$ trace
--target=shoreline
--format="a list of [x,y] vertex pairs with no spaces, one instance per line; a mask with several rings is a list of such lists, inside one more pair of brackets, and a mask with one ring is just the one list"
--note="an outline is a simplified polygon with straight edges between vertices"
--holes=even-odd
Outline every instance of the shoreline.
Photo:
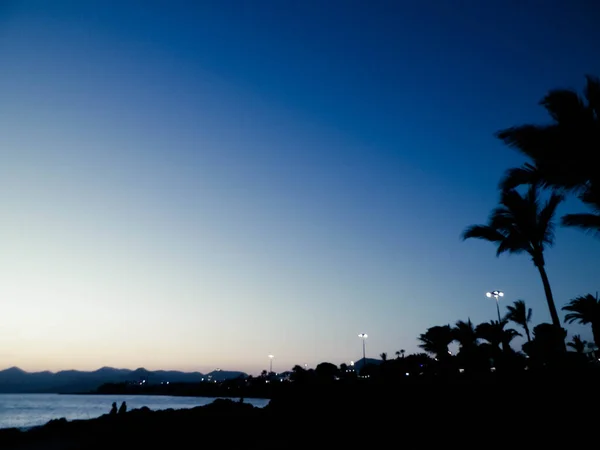
[[182,393],[171,393],[149,392],[113,392],[115,393],[107,392],[79,392],[75,393],[58,393],[58,395],[83,395],[106,396],[115,396],[119,395],[136,396],[151,396],[174,397],[202,398],[225,399],[247,399],[268,400],[272,399],[263,396],[247,395],[242,396],[202,395],[194,395]]
[[[494,437],[494,447],[507,446],[520,449],[553,446],[560,439],[567,439],[570,446],[577,447],[576,438],[587,439],[586,432],[578,436],[572,431],[594,426],[595,417],[570,413],[586,408],[600,399],[600,394],[593,391],[584,397],[573,391],[573,385],[590,379],[563,376],[557,377],[519,377],[514,379],[462,381],[440,380],[405,384],[393,387],[375,384],[341,385],[332,384],[291,386],[263,407],[220,398],[207,405],[187,409],[153,410],[144,407],[115,415],[104,414],[98,418],[70,421],[58,419],[26,431],[0,429],[0,447],[4,450],[47,450],[130,449],[160,445],[166,448],[185,448],[191,442],[203,441],[208,445],[218,444],[225,448],[268,449],[305,448],[338,445],[346,440],[349,445],[389,446],[390,438],[409,448],[430,448],[458,441],[462,448],[482,448],[482,440],[474,435]],[[526,416],[527,433],[523,433],[523,426],[508,426],[519,411]]]
[[[78,394],[58,394],[54,393],[46,394],[30,394],[24,393],[17,396],[16,400],[9,400],[10,408],[0,415],[0,430],[15,428],[25,432],[29,429],[44,426],[48,421],[64,418],[69,421],[94,419],[109,413],[111,403],[117,403],[126,402],[129,410],[147,408],[153,411],[176,410],[186,410],[209,405],[217,401],[225,400],[235,403],[243,403],[258,408],[265,408],[269,403],[271,399],[259,398],[225,397],[171,396],[163,394],[149,395],[118,395],[102,394],[90,395],[86,393]],[[68,399],[63,400],[57,396],[66,396]],[[85,397],[79,400],[79,396]]]

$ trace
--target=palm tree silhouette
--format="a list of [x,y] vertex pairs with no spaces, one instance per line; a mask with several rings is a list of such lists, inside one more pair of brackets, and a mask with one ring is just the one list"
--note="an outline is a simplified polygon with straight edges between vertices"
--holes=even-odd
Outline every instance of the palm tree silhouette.
[[381,360],[384,362],[388,361],[387,360],[387,354],[388,353],[384,352],[380,354]]
[[597,162],[600,155],[600,81],[597,77],[587,76],[583,99],[575,91],[562,89],[550,91],[541,102],[551,117],[552,123],[545,125],[533,125],[529,124],[508,128],[497,133],[497,137],[529,158],[531,162],[507,171],[500,185],[504,189],[511,189],[524,184],[533,184],[550,188],[560,193],[569,192],[576,194],[594,213],[568,214],[562,218],[562,225],[575,227],[598,234],[600,233],[600,173],[597,169]]
[[450,354],[448,347],[454,339],[453,333],[450,325],[445,325],[443,326],[435,326],[428,329],[425,333],[420,335],[417,339],[421,342],[418,346],[427,352],[435,355],[440,360],[447,358]]
[[524,300],[516,300],[513,304],[507,306],[508,313],[505,315],[504,320],[510,321],[524,328],[528,342],[531,342],[529,326],[528,324],[531,322],[532,314],[532,308],[527,308]]
[[479,324],[476,328],[477,336],[487,342],[493,350],[493,352],[498,352],[502,346],[503,351],[508,352],[511,350],[510,343],[514,338],[522,335],[513,329],[507,329],[503,328],[508,324],[506,320],[499,321],[491,320],[492,321]]
[[567,346],[571,348],[577,353],[582,354],[585,352],[585,347],[586,349],[587,342],[581,339],[580,335],[575,335],[572,337],[572,341],[567,343]]
[[569,303],[562,308],[562,310],[570,312],[565,316],[565,323],[570,323],[577,322],[584,325],[590,324],[591,326],[595,345],[600,348],[600,303],[597,298],[590,294],[582,296],[571,299]]
[[466,322],[464,321],[457,321],[452,331],[454,339],[459,343],[460,351],[468,352],[477,346],[478,338],[475,327],[469,318]]
[[515,190],[507,190],[502,192],[500,206],[493,210],[486,225],[472,225],[465,230],[462,235],[463,240],[474,238],[485,240],[497,244],[497,256],[505,252],[516,254],[526,252],[530,255],[534,264],[540,273],[552,321],[555,326],[560,327],[560,322],[555,305],[552,292],[545,268],[544,249],[554,243],[554,229],[553,218],[557,207],[564,197],[553,192],[545,204],[541,206],[536,185],[531,185],[526,195],[522,196]]

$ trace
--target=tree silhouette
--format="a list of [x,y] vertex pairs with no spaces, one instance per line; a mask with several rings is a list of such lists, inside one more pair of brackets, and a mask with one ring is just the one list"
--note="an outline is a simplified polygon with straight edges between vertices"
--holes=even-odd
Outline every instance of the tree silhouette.
[[425,333],[420,335],[418,339],[420,342],[419,347],[429,353],[434,354],[439,360],[444,359],[449,356],[449,352],[448,347],[454,339],[453,333],[450,325],[446,325],[442,326],[435,326],[428,329]]
[[388,353],[384,352],[380,354],[381,360],[384,362],[388,361],[387,360],[387,354]]
[[339,374],[339,370],[337,366],[332,363],[326,362],[322,362],[317,365],[315,369],[315,374],[318,380],[322,382],[332,382]]
[[560,322],[555,305],[552,292],[545,268],[544,249],[554,243],[554,229],[553,218],[557,207],[563,198],[559,194],[553,193],[545,204],[541,206],[536,185],[531,185],[526,195],[522,196],[515,190],[507,190],[502,192],[500,206],[493,210],[486,225],[472,225],[465,230],[462,235],[463,240],[474,238],[485,240],[497,244],[497,256],[505,252],[516,254],[526,252],[530,255],[534,264],[540,273],[552,321],[555,326],[560,327]]
[[466,322],[464,321],[457,321],[454,328],[452,330],[453,334],[453,338],[459,343],[460,351],[467,353],[477,346],[478,337],[474,326],[469,318]]
[[571,348],[577,353],[582,354],[585,352],[585,347],[586,349],[587,342],[581,339],[580,335],[575,335],[572,337],[572,341],[567,343],[567,346]]
[[532,314],[532,308],[527,308],[524,300],[516,300],[513,304],[507,306],[508,313],[505,315],[504,320],[510,321],[524,328],[528,342],[532,341],[531,340],[530,336],[529,323],[531,322]]
[[591,326],[595,345],[600,348],[600,303],[597,298],[590,294],[574,298],[566,305],[561,309],[569,312],[565,317],[565,322],[570,323],[577,322],[584,325],[590,324]]
[[453,329],[452,328],[454,340],[458,342],[459,346],[459,350],[457,356],[457,361],[462,368],[466,368],[470,371],[479,371],[487,369],[485,358],[482,358],[483,354],[480,350],[478,337],[475,327],[469,318],[467,321],[457,321]]
[[501,345],[504,352],[511,352],[510,343],[515,337],[521,335],[516,330],[510,329],[504,329],[508,322],[505,320],[499,321],[491,320],[490,322],[486,322],[481,324],[476,327],[476,332],[478,337],[486,341],[492,349],[493,354],[499,352]]
[[526,342],[523,346],[523,351],[535,360],[544,363],[551,362],[556,359],[562,354],[564,355],[565,346],[566,330],[557,327],[552,324],[546,323],[541,323],[533,328],[533,338],[530,342]]
[[597,77],[587,76],[583,99],[575,91],[562,89],[550,91],[540,102],[553,120],[549,125],[536,125],[528,124],[509,128],[498,132],[497,136],[506,144],[528,157],[531,161],[520,167],[508,170],[501,183],[502,189],[511,189],[524,184],[537,185],[550,188],[560,193],[571,192],[575,194],[592,209],[592,213],[568,214],[562,218],[562,225],[576,227],[600,235],[600,174],[597,163],[600,152],[600,82]]

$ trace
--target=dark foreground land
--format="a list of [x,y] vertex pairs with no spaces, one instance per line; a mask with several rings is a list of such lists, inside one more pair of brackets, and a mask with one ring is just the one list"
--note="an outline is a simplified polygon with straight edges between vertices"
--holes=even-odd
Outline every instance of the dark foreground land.
[[600,396],[596,372],[589,374],[560,374],[524,377],[414,381],[401,383],[393,387],[366,383],[334,383],[307,386],[291,385],[278,393],[267,407],[260,409],[247,404],[219,399],[213,404],[188,410],[151,411],[147,409],[134,410],[122,415],[104,416],[97,419],[77,421],[56,420],[26,432],[13,429],[0,430],[0,449],[47,450],[61,450],[162,448],[166,449],[218,447],[228,449],[290,449],[313,448],[403,448],[407,449],[452,448],[553,448],[590,446],[595,441]]

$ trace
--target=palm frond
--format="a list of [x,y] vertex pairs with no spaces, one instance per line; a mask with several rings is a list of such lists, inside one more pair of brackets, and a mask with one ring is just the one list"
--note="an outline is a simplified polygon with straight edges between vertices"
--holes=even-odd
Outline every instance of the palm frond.
[[558,89],[550,91],[539,103],[544,107],[555,122],[563,124],[569,124],[576,123],[582,119],[587,114],[585,106],[583,101],[576,91],[565,89]]
[[505,173],[499,184],[499,188],[504,191],[514,189],[519,186],[525,185],[538,184],[542,182],[542,178],[538,169],[532,164],[527,163],[520,167],[508,169]]
[[529,124],[507,128],[496,133],[496,137],[503,141],[505,145],[517,150],[522,154],[530,158],[535,161],[544,154],[550,146],[552,137],[548,131],[548,127]]
[[551,247],[554,242],[554,224],[553,220],[558,206],[564,200],[564,196],[553,192],[539,213],[538,218],[538,226],[540,230],[544,230],[543,237],[543,242]]
[[570,300],[568,304],[562,307],[562,311],[568,311],[569,313],[565,315],[564,322],[569,323],[577,322],[584,325],[596,322],[600,323],[600,302],[591,294],[585,294],[587,295],[577,297]]
[[580,213],[578,214],[568,214],[562,217],[561,222],[562,226],[569,227],[578,228],[584,231],[594,235],[597,237],[600,237],[600,214],[584,213]]
[[466,228],[463,232],[461,236],[463,240],[473,238],[485,240],[491,242],[501,242],[505,237],[496,229],[486,225],[473,225]]
[[532,310],[531,308],[527,309],[526,305],[524,300],[517,300],[511,305],[507,305],[506,307],[508,311],[504,318],[505,321],[511,321],[518,324],[522,326],[526,326],[531,320]]
[[525,251],[529,252],[528,245],[526,241],[519,236],[513,234],[501,241],[497,248],[496,256],[500,256],[502,254],[506,252],[513,254],[519,254]]

